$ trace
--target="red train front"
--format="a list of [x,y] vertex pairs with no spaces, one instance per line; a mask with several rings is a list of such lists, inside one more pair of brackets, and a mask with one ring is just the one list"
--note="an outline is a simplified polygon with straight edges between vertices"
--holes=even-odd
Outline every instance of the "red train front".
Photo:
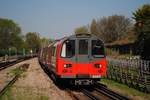
[[104,43],[99,39],[96,36],[88,34],[79,34],[77,35],[73,35],[69,37],[65,38],[62,39],[54,43],[49,45],[48,47],[41,49],[41,51],[39,55],[39,59],[40,63],[44,65],[52,74],[55,79],[59,81],[62,80],[64,80],[61,82],[65,82],[66,81],[76,85],[87,85],[91,84],[95,81],[99,81],[101,78],[101,76],[105,76],[106,74],[106,61],[104,49]]

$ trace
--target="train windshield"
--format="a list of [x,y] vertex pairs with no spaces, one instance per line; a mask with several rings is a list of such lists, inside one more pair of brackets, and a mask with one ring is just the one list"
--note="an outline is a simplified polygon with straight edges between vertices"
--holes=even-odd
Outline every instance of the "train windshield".
[[61,57],[71,57],[75,55],[75,40],[66,40],[63,44],[61,53]]
[[104,47],[103,43],[99,40],[92,40],[92,56],[97,57],[104,57]]
[[86,39],[82,39],[84,40],[79,40],[79,54],[82,55],[87,55],[88,53],[88,40]]

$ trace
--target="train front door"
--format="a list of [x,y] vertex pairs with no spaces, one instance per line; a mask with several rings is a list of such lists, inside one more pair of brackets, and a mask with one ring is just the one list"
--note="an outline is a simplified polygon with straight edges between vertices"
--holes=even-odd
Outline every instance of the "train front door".
[[89,66],[90,58],[90,48],[89,50],[90,46],[90,42],[88,38],[78,38],[76,42],[77,42],[76,45],[77,49],[76,47],[76,60],[78,68],[77,67],[78,72],[77,70],[78,74],[88,74],[89,73],[89,69],[90,65]]

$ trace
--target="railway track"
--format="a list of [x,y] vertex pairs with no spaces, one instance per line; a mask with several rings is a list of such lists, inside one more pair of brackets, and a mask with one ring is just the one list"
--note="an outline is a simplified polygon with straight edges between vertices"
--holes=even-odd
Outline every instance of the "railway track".
[[96,85],[92,87],[82,88],[79,93],[79,91],[74,91],[69,89],[65,90],[70,94],[70,96],[76,100],[84,100],[82,99],[91,100],[130,100],[130,99],[113,91],[107,88],[107,86],[99,83],[96,83]]
[[3,94],[7,91],[7,89],[15,83],[19,77],[19,75],[17,75],[10,81],[9,82],[0,92],[0,98],[1,98]]
[[[68,89],[66,90],[69,94],[74,100],[101,100],[102,96],[101,98],[101,95],[97,95],[93,94],[93,92],[91,90],[83,88],[84,89],[82,89],[79,91],[75,91]],[[102,100],[107,100],[103,98]]]
[[104,85],[100,83],[96,83],[96,87],[94,89],[99,92],[105,95],[111,99],[114,100],[130,100],[130,99],[124,96],[113,91],[109,89]]
[[73,93],[73,91],[68,88],[66,90],[69,94],[74,100],[80,100],[78,96],[77,95]]
[[26,57],[17,59],[17,60],[5,62],[4,63],[0,63],[0,71],[1,71],[7,68],[16,64],[25,60],[27,60],[31,58],[36,57],[34,56],[32,57]]
[[66,89],[66,90],[73,99],[74,100],[98,100],[100,99],[95,99],[95,96],[94,96],[89,92],[85,90],[76,91],[68,89]]
[[[13,77],[3,88],[0,92],[0,100],[1,100],[1,98],[7,90],[7,89],[13,85],[18,79],[20,77],[21,73],[18,73],[14,76]],[[26,64],[26,63],[22,65],[18,68],[22,71],[26,71],[28,69],[29,65],[30,64]]]
[[96,96],[90,91],[86,89],[83,89],[82,92],[84,94],[90,98],[92,100],[99,100],[101,99],[97,96]]

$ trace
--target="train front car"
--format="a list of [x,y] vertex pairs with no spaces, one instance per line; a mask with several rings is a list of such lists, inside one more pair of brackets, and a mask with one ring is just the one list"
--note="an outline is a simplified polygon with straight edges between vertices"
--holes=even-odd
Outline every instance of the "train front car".
[[104,49],[104,45],[102,41],[95,36],[88,34],[77,34],[79,35],[74,35],[67,38],[58,43],[57,50],[58,50],[57,55],[58,56],[57,63],[56,63],[58,75],[60,79],[64,79],[64,81],[68,81],[72,84],[79,85],[88,85],[93,84],[94,81],[98,81],[102,78],[101,77],[106,75],[106,61]]

